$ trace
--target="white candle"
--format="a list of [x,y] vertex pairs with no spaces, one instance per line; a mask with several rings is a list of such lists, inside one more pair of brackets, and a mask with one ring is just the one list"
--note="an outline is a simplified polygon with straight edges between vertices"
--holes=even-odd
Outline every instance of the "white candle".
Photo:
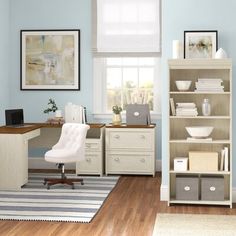
[[173,56],[172,54],[173,59],[177,59],[181,58],[180,51],[181,53],[181,44],[179,40],[173,40],[172,49]]

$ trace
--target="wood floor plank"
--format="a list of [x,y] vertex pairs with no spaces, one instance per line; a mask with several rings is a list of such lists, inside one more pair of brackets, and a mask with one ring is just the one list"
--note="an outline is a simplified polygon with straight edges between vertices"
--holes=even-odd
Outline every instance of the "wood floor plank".
[[56,222],[30,221],[0,221],[0,235],[3,236],[58,236],[131,236],[151,236],[153,230],[155,219],[157,213],[186,213],[209,214],[231,214],[236,215],[236,204],[233,209],[225,207],[215,206],[203,206],[175,205],[168,207],[166,202],[160,202],[160,190],[161,178],[159,172],[156,177],[142,176],[122,176],[114,190],[111,193],[100,210],[91,223],[78,223]]

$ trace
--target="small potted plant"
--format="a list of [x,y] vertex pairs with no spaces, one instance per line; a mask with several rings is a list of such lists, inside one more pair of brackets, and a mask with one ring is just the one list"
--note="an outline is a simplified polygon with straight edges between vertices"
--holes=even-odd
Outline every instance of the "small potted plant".
[[122,120],[121,118],[121,114],[120,114],[122,110],[122,108],[120,106],[116,105],[115,104],[112,108],[113,114],[112,123],[115,125],[120,125]]
[[52,98],[49,98],[48,107],[48,108],[44,110],[44,113],[49,114],[50,112],[54,112],[53,113],[57,111],[58,109],[58,108],[55,102]]
[[54,117],[48,118],[47,121],[48,123],[53,124],[63,124],[64,122],[64,120],[62,116],[62,111],[60,110],[58,110],[58,108],[55,102],[52,98],[50,98],[48,104],[48,108],[44,110],[44,113],[49,114],[51,112],[55,113]]

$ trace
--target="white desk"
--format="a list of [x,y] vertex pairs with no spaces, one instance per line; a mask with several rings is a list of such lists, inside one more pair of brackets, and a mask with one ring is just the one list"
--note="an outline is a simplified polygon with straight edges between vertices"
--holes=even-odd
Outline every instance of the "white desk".
[[[105,124],[89,124],[90,128],[87,133],[85,147],[85,159],[80,161],[77,163],[66,163],[65,169],[69,169],[76,170],[76,175],[98,175],[102,176],[104,172],[104,132]],[[34,156],[29,156],[29,169],[55,169],[59,168],[54,163],[46,162],[42,153],[43,152],[50,149],[59,139],[61,132],[61,125],[57,125],[41,124],[40,136],[36,138],[29,141],[29,148],[32,152],[32,150],[44,150],[37,153],[32,155]]]
[[[0,127],[0,189],[13,190],[18,190],[22,186],[28,182],[28,148],[29,142],[34,145],[44,145],[45,143],[50,146],[54,145],[60,136],[60,133],[62,125],[54,125],[43,123],[36,124],[32,124],[30,127],[18,128]],[[90,129],[87,134],[86,147],[86,160],[76,167],[76,174],[96,174],[103,175],[103,132],[104,124],[90,124]],[[51,134],[55,134],[56,134],[53,139],[50,138]],[[42,136],[40,135],[42,130]],[[38,136],[38,138],[32,139]]]
[[38,126],[31,126],[33,127],[21,128],[14,128],[0,127],[0,189],[15,190],[20,189],[22,185],[26,184],[28,181],[28,140],[29,140],[40,135],[40,130]]

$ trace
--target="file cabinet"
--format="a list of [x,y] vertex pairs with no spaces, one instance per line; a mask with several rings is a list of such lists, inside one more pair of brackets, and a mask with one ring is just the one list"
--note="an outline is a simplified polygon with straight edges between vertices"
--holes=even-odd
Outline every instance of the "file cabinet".
[[155,176],[155,125],[140,126],[122,125],[118,126],[106,125],[106,164],[106,174],[123,174],[150,175]]

